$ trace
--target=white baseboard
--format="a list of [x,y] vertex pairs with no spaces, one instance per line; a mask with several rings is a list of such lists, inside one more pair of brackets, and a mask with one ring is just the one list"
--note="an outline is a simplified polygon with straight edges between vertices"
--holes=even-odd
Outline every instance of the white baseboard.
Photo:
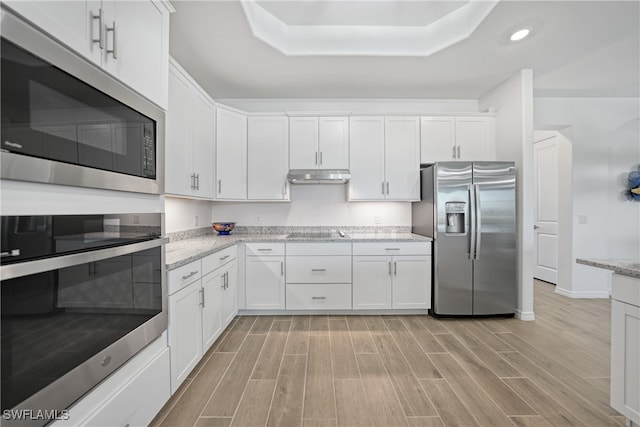
[[586,298],[595,299],[606,299],[610,297],[610,291],[607,290],[603,291],[572,291],[565,289],[556,286],[555,293],[569,298],[581,298],[588,299]]
[[531,321],[535,320],[535,317],[534,312],[522,312],[521,310],[517,309],[516,309],[515,313],[515,317],[518,319],[525,321]]

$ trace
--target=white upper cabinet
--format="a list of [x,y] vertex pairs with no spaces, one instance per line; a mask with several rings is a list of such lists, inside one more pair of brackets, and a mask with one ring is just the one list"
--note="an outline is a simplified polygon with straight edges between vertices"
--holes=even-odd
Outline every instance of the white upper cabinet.
[[385,117],[385,195],[387,200],[420,200],[420,195],[420,133],[418,117]]
[[169,83],[169,106],[166,117],[165,164],[165,193],[192,197],[213,198],[213,177],[214,107],[212,101],[208,97],[179,65],[172,61],[171,65]]
[[421,118],[421,163],[433,163],[439,161],[472,161],[495,160],[495,118],[488,116],[461,116],[457,117],[447,116],[429,116]]
[[351,179],[349,183],[349,200],[381,200],[385,198],[385,192],[384,123],[384,117],[350,117],[350,165]]
[[240,113],[222,108],[216,108],[216,200],[245,200],[247,195],[247,117]]
[[290,135],[290,169],[349,169],[349,122],[347,117],[291,117],[289,121]]
[[168,97],[167,89],[169,48],[169,15],[172,10],[167,2],[154,0],[134,1],[80,1],[11,1],[5,3],[12,9],[84,57],[98,65],[127,85],[163,108],[167,109]]
[[256,116],[248,118],[247,145],[247,172],[248,178],[247,199],[252,200],[289,200],[289,192],[287,178],[289,167],[288,157],[289,153],[289,141],[288,118],[283,116]]
[[419,123],[417,117],[350,117],[350,163],[351,179],[349,183],[349,201],[366,200],[384,200],[411,201],[419,199]]

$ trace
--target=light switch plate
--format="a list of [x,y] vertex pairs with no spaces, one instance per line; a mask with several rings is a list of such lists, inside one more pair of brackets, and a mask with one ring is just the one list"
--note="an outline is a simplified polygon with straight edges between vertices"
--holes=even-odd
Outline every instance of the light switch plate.
[[578,224],[588,224],[588,216],[586,215],[578,215]]

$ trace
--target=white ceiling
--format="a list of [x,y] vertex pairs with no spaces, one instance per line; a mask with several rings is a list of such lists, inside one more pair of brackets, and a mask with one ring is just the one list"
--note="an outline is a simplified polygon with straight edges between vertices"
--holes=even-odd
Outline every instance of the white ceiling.
[[[170,52],[214,98],[425,98],[476,99],[523,67],[534,70],[534,95],[541,96],[640,96],[640,1],[500,1],[469,37],[429,56],[337,55],[316,55],[288,56],[254,36],[242,6],[238,1],[193,1],[180,0],[172,3],[177,11],[171,17]],[[386,1],[375,0],[350,2],[304,1],[262,1],[257,5],[287,25],[365,25],[411,27],[433,23],[468,2]],[[516,43],[506,41],[513,30],[523,26],[532,27],[532,36]],[[340,13],[329,13],[322,6],[332,2]],[[438,8],[424,8],[434,2]]]

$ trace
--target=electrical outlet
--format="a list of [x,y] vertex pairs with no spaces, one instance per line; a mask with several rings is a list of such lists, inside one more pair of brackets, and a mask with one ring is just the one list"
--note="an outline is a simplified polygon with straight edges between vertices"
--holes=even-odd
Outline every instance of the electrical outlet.
[[259,224],[261,223],[261,219],[260,216],[256,216],[255,219],[255,224]]
[[578,224],[588,224],[588,215],[578,215]]
[[381,224],[381,217],[379,216],[374,216],[374,224],[378,225]]
[[133,224],[135,225],[140,224],[140,216],[138,215],[133,215]]
[[198,226],[199,224],[199,219],[198,215],[195,215],[194,218],[194,226]]

